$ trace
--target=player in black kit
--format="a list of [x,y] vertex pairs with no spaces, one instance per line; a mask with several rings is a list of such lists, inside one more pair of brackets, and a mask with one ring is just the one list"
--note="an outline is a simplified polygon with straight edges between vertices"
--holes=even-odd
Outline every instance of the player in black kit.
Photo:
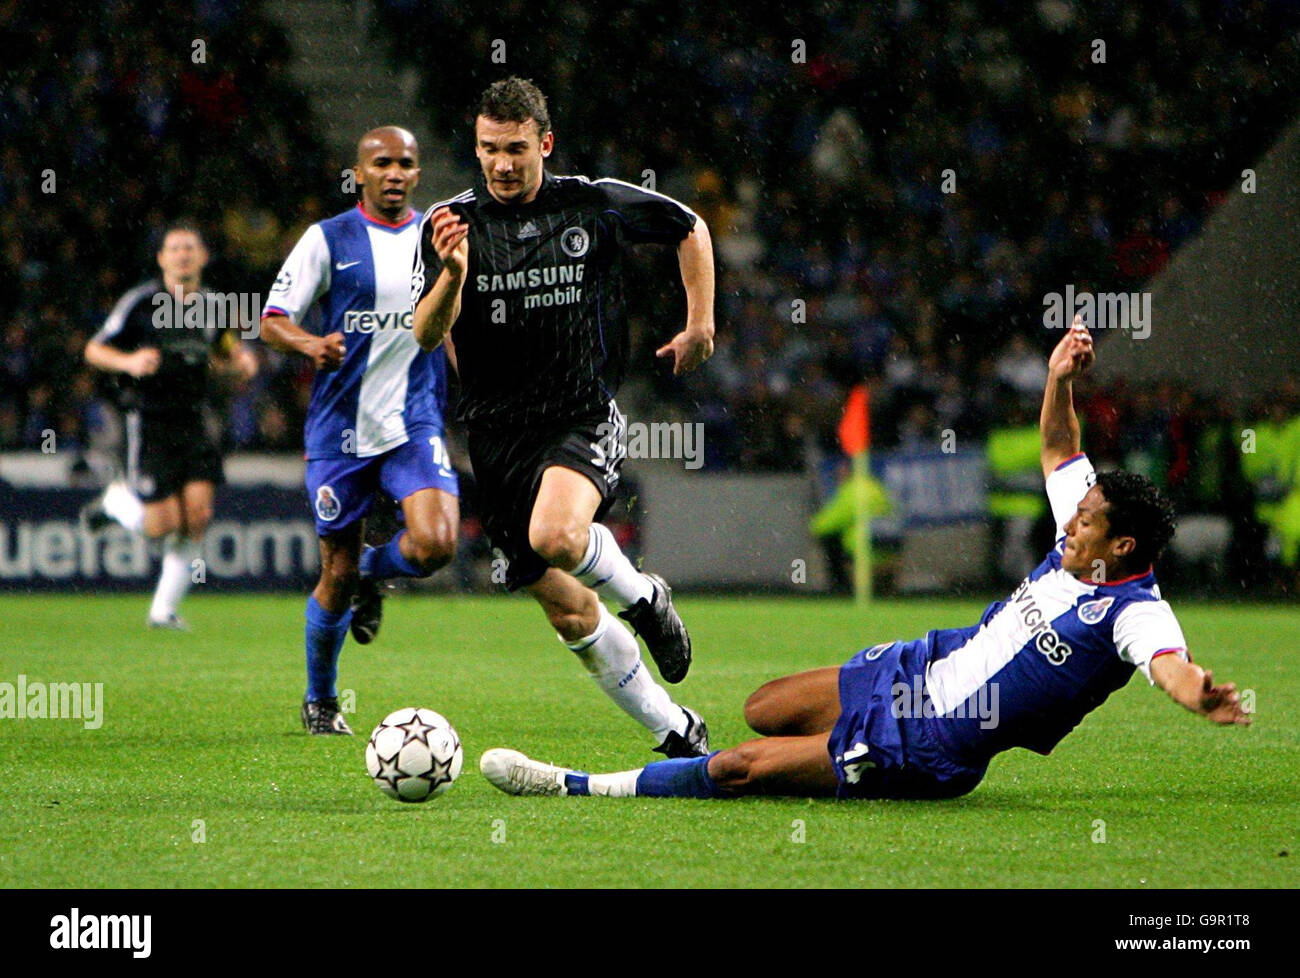
[[176,610],[190,583],[204,534],[211,517],[215,486],[224,481],[219,447],[206,430],[203,409],[206,403],[211,360],[247,381],[257,370],[257,358],[239,343],[234,324],[216,322],[228,309],[203,291],[200,277],[209,257],[198,229],[179,223],[166,229],[156,259],[162,275],[128,291],[114,307],[100,331],[88,342],[84,358],[97,369],[117,375],[116,393],[126,428],[126,482],[116,481],[83,512],[83,521],[92,532],[112,520],[151,539],[165,538],[161,572],[147,621],[151,627],[186,629]]
[[636,571],[600,520],[613,501],[622,460],[624,420],[613,400],[626,366],[627,344],[620,262],[624,246],[643,242],[676,246],[687,303],[687,326],[657,352],[673,359],[677,375],[707,360],[713,350],[713,261],[709,231],[697,214],[671,198],[621,181],[547,174],[543,162],[555,145],[544,95],[529,81],[508,77],[485,90],[475,119],[475,148],[482,172],[473,189],[431,208],[425,217],[413,281],[416,339],[428,350],[445,341],[460,378],[459,418],[467,427],[469,453],[483,505],[486,533],[509,562],[506,581],[511,590],[524,588],[540,603],[553,627],[611,699],[659,738],[658,751],[672,758],[707,754],[707,728],[696,712],[677,705],[643,668],[636,639],[603,605],[594,589],[616,601],[670,684],[683,680],[691,661],[691,641],[661,577]]

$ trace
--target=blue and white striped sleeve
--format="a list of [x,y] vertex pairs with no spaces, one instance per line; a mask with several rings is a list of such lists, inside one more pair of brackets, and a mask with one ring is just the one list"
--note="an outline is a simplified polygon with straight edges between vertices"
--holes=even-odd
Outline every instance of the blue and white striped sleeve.
[[262,318],[272,315],[283,315],[299,326],[314,302],[329,288],[331,279],[329,245],[320,226],[314,223],[302,236],[282,266],[262,311]]

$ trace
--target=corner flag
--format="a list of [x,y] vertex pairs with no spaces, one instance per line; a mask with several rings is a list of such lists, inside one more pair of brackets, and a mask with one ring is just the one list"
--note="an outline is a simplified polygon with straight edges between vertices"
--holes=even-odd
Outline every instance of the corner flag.
[[841,446],[852,462],[851,478],[857,490],[854,494],[855,551],[854,556],[854,585],[855,601],[859,604],[870,603],[872,590],[871,547],[869,499],[867,488],[869,471],[868,455],[870,444],[869,396],[866,384],[858,384],[850,391],[838,431]]

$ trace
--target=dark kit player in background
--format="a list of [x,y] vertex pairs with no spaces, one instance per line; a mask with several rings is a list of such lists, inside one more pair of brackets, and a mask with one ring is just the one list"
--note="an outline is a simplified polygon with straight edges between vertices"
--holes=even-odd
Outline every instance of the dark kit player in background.
[[416,339],[428,350],[444,342],[460,377],[459,419],[467,426],[469,456],[483,500],[485,530],[508,561],[507,587],[527,590],[542,607],[551,624],[608,696],[656,737],[659,751],[673,758],[707,753],[707,729],[698,714],[676,704],[642,665],[636,638],[604,606],[596,592],[615,601],[654,657],[665,682],[680,682],[691,664],[691,641],[661,577],[636,571],[600,520],[614,499],[622,457],[623,418],[613,400],[626,366],[627,341],[620,262],[626,244],[652,243],[676,247],[687,304],[687,325],[659,350],[679,374],[699,366],[712,353],[714,272],[709,230],[693,211],[670,198],[618,180],[549,175],[543,167],[555,144],[545,97],[531,82],[511,77],[491,84],[482,96],[475,119],[475,149],[482,171],[476,187],[431,208],[425,218],[413,281]]
[[203,414],[208,398],[210,364],[214,361],[247,382],[257,371],[257,358],[240,343],[234,329],[246,324],[224,321],[227,304],[211,302],[200,281],[209,256],[199,230],[180,222],[165,230],[155,259],[162,274],[130,290],[116,304],[99,332],[86,344],[85,359],[93,367],[119,377],[115,394],[125,425],[125,481],[116,480],[82,512],[83,523],[93,532],[113,520],[151,540],[165,538],[161,572],[147,620],[151,627],[186,629],[176,611],[193,578],[193,566],[212,515],[215,487],[224,481],[219,445]]

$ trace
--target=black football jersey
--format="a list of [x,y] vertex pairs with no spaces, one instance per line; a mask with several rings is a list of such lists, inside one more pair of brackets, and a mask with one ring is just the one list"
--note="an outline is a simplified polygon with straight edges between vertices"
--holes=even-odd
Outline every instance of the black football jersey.
[[165,291],[162,280],[152,279],[130,290],[117,302],[94,339],[127,353],[152,346],[160,351],[161,363],[155,374],[139,378],[120,373],[111,376],[113,394],[121,408],[159,415],[181,413],[188,415],[200,413],[209,393],[209,355],[232,336],[216,326],[213,303],[207,293],[200,293],[197,298],[178,304],[174,296]]
[[417,303],[432,287],[442,267],[432,242],[432,212],[446,205],[469,225],[469,261],[460,314],[452,328],[461,388],[457,416],[472,429],[556,428],[597,414],[604,415],[625,374],[628,342],[620,259],[627,245],[645,243],[676,245],[694,229],[696,214],[671,197],[617,180],[545,174],[535,200],[525,204],[501,204],[491,197],[481,174],[474,188],[430,208],[425,215],[413,276],[413,298]]

